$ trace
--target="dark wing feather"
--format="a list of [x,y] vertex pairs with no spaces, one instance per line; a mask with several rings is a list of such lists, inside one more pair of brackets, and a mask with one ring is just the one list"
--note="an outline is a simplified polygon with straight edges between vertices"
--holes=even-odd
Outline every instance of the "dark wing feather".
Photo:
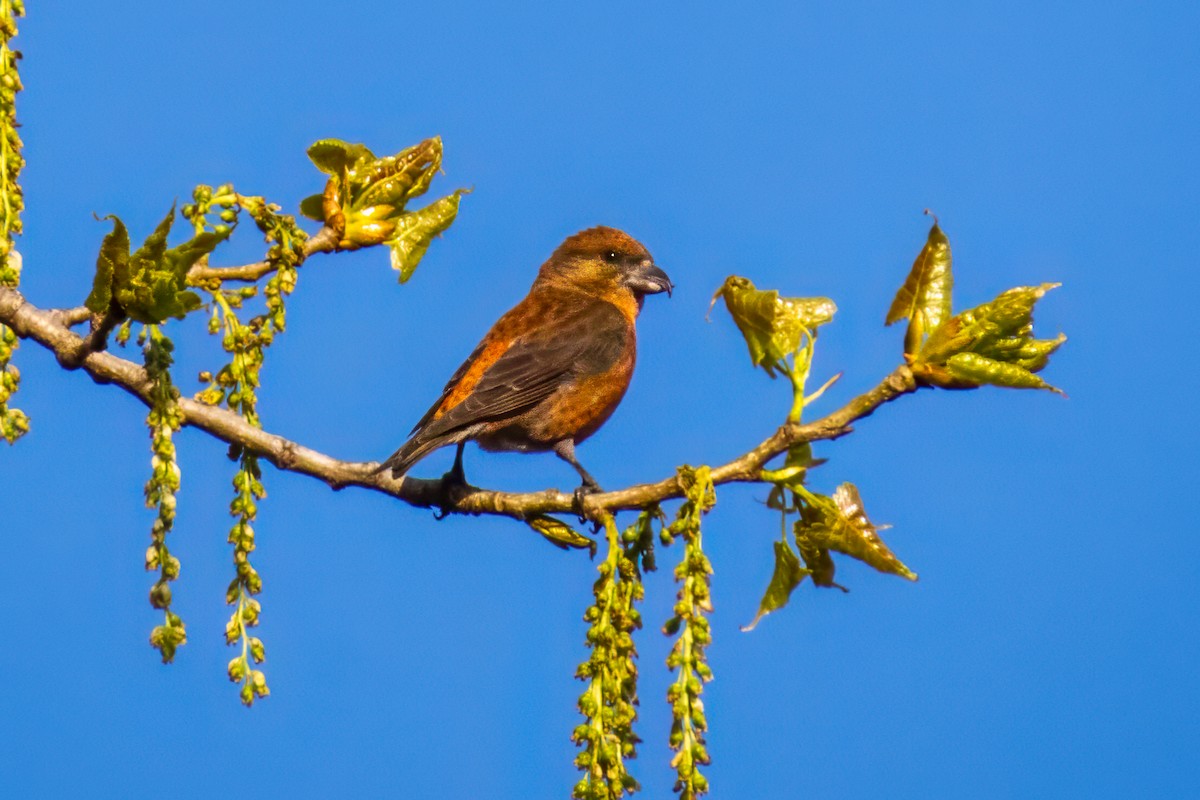
[[446,383],[440,396],[410,431],[409,436],[411,437],[427,425],[434,416],[446,398],[454,389],[488,344],[486,337],[477,346]]
[[518,339],[484,374],[466,398],[436,419],[425,419],[416,437],[426,439],[437,437],[481,423],[498,421],[518,416],[552,395],[564,381],[576,376],[600,373],[615,363],[623,351],[628,323],[617,308],[606,302],[593,301],[554,325],[545,327]]

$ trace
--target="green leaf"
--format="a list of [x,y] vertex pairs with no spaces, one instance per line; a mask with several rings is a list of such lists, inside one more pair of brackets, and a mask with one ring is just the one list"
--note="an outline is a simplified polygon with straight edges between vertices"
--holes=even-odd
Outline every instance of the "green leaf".
[[175,210],[174,206],[140,248],[129,256],[127,265],[114,261],[112,287],[117,303],[133,320],[147,324],[159,324],[169,317],[181,318],[202,305],[201,299],[196,293],[186,289],[186,276],[189,269],[201,258],[209,253],[231,233],[228,229],[222,232],[201,232],[188,241],[174,248],[167,249],[166,240],[172,226]]
[[790,446],[787,452],[784,464],[781,468],[773,470],[763,470],[761,474],[762,480],[774,483],[779,487],[795,488],[803,485],[807,477],[808,470],[825,463],[827,459],[818,459],[813,457],[811,442],[800,442]]
[[530,527],[541,535],[553,545],[563,550],[572,549],[588,549],[594,553],[596,549],[596,541],[577,532],[565,523],[553,517],[546,515],[537,515],[526,520]]
[[424,193],[428,188],[441,163],[443,151],[441,137],[434,137],[423,141],[392,156],[381,158],[357,170],[353,181],[362,188],[356,188],[351,205],[352,211],[378,205],[392,206],[400,210],[407,201]]
[[409,280],[434,237],[447,230],[456,218],[461,196],[468,191],[461,189],[417,211],[406,213],[396,219],[395,231],[386,242],[391,251],[391,266],[398,271],[400,284]]
[[761,619],[768,614],[785,606],[789,600],[792,592],[810,571],[801,566],[798,557],[786,541],[777,541],[773,543],[775,556],[774,570],[768,586],[759,606],[758,611],[752,621],[740,629],[745,632],[753,630]]
[[990,385],[1012,388],[1044,389],[1062,395],[1062,391],[1048,383],[1028,369],[1017,363],[1009,363],[992,359],[975,353],[957,353],[948,359],[945,365],[946,370],[953,379],[973,386]]
[[305,198],[300,204],[300,213],[307,218],[320,222],[325,222],[324,203],[324,195],[319,193]]
[[1048,364],[1049,358],[1067,339],[1066,335],[1061,333],[1054,339],[1029,339],[1014,353],[1011,362],[1035,373],[1040,371]]
[[357,164],[364,161],[374,161],[374,156],[366,146],[360,143],[352,144],[339,139],[331,139],[318,140],[308,148],[307,154],[317,168],[324,173],[339,176],[350,170]]
[[831,321],[837,307],[829,298],[781,298],[776,290],[758,291],[749,279],[738,276],[729,276],[714,295],[713,303],[722,298],[747,344],[753,365],[762,367],[771,377],[775,377],[776,370],[786,371],[785,358],[800,348],[805,332],[814,335],[818,326]]
[[175,213],[175,204],[173,203],[168,213],[155,229],[145,240],[142,246],[130,255],[130,271],[132,275],[154,268],[161,264],[166,251],[166,241],[173,224]]
[[[806,503],[801,512],[802,518],[797,528],[798,545],[802,536],[818,548],[839,552],[864,562],[882,572],[898,575],[912,581],[917,580],[917,576],[895,556],[878,535],[879,528],[867,518],[858,489],[852,483],[843,483],[836,489],[832,499],[822,495],[809,494],[806,498],[816,502]],[[817,572],[814,568],[814,581]]]
[[798,520],[795,529],[795,536],[798,548],[814,584],[819,587],[828,588],[837,588],[846,593],[850,590],[834,581],[835,565],[828,549],[818,544],[808,534],[808,529],[803,527],[803,520]]
[[919,346],[924,335],[940,326],[951,315],[951,297],[953,282],[951,252],[948,239],[939,227],[936,215],[926,243],[918,255],[905,282],[896,295],[885,319],[885,324],[889,326],[902,319],[910,319],[910,327],[906,339],[905,353],[914,353]]
[[220,232],[203,231],[196,234],[192,239],[166,251],[163,260],[163,267],[174,273],[181,285],[186,277],[188,270],[203,257],[208,255],[221,243],[228,239],[233,229],[227,229]]
[[1005,351],[1006,339],[1016,337],[1022,340],[1028,339],[1032,332],[1032,314],[1035,303],[1049,291],[1061,285],[1057,283],[1048,283],[1038,286],[1018,287],[1005,291],[994,300],[953,316],[932,332],[918,354],[917,362],[931,364],[943,363],[958,352],[974,352],[993,357]]
[[113,285],[116,274],[127,275],[130,243],[127,230],[119,218],[113,215],[108,215],[102,220],[112,220],[114,229],[103,238],[98,257],[93,287],[85,302],[86,307],[95,314],[104,314],[109,310],[113,295]]

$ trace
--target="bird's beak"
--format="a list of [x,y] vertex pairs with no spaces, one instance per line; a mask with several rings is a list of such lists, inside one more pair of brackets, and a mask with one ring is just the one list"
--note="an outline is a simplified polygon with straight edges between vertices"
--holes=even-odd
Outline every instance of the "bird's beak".
[[673,289],[673,284],[665,272],[648,259],[643,261],[630,273],[625,282],[634,292],[642,294],[652,294],[666,292],[670,296]]

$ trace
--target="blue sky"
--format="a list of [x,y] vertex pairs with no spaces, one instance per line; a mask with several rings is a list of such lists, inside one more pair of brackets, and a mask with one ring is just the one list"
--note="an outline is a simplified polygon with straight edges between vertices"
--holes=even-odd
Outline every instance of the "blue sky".
[[[1027,391],[923,392],[879,411],[846,440],[819,446],[818,491],[854,480],[894,549],[922,578],[916,585],[840,560],[847,595],[801,586],[789,607],[743,635],[769,574],[777,523],[756,487],[725,488],[705,531],[714,574],[714,682],[707,691],[714,797],[1180,797],[1196,784],[1198,543],[1194,509],[1197,371],[1193,346],[1200,179],[1200,11],[1194,3],[905,3],[717,5],[691,3],[576,5],[333,3],[268,3],[31,5],[21,33],[27,204],[23,292],[39,306],[76,306],[86,295],[103,226],[91,214],[119,213],[138,238],[197,183],[230,182],[291,207],[322,184],[303,154],[309,142],[334,135],[389,153],[435,133],[446,141],[443,188],[475,187],[410,284],[398,287],[382,250],[315,258],[303,267],[285,333],[267,355],[261,411],[266,427],[344,459],[380,459],[392,451],[494,318],[522,296],[540,263],[566,234],[603,222],[643,240],[679,288],[645,304],[637,375],[623,406],[580,456],[605,487],[664,477],[679,463],[722,463],[762,439],[787,413],[788,389],[752,369],[725,313],[703,322],[709,296],[730,272],[792,295],[830,295],[841,310],[820,340],[815,377],[847,373],[816,410],[830,410],[883,377],[898,361],[903,331],[882,328],[883,314],[928,231],[922,208],[936,209],[955,251],[957,307],[974,305],[1013,285],[1063,281],[1038,307],[1038,330],[1071,337],[1045,374],[1071,398]],[[224,676],[230,466],[219,443],[189,430],[177,436],[184,482],[173,548],[184,564],[175,594],[190,640],[168,668],[145,643],[154,620],[141,561],[152,517],[140,499],[149,464],[143,407],[26,345],[17,355],[34,432],[1,455],[0,782],[12,796],[207,797],[231,791],[278,796],[564,797],[573,783],[571,730],[594,563],[550,548],[513,521],[433,517],[392,500],[266,469],[258,556],[271,697],[247,713]],[[669,797],[664,621],[674,594],[667,551],[647,583],[642,651],[641,757],[632,765],[650,797]],[[509,490],[574,485],[575,474],[551,456],[484,454],[468,449],[471,481]],[[194,320],[176,326],[180,385],[223,362],[216,344]],[[253,259],[258,236],[243,230],[218,262]],[[450,462],[446,451],[417,470],[436,475]]]

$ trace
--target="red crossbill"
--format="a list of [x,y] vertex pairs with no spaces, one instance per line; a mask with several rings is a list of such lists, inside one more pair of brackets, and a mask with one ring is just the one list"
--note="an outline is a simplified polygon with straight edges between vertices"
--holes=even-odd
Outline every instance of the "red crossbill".
[[498,320],[447,383],[439,399],[415,426],[407,442],[380,466],[399,478],[431,451],[453,443],[459,445],[450,478],[463,482],[462,455],[465,442],[474,440],[486,451],[553,452],[576,468],[583,481],[578,493],[600,491],[597,482],[577,460],[574,447],[595,432],[611,415],[629,387],[636,356],[635,321],[646,295],[672,291],[673,285],[642,244],[622,231],[600,226],[569,236],[542,266],[527,296]]

